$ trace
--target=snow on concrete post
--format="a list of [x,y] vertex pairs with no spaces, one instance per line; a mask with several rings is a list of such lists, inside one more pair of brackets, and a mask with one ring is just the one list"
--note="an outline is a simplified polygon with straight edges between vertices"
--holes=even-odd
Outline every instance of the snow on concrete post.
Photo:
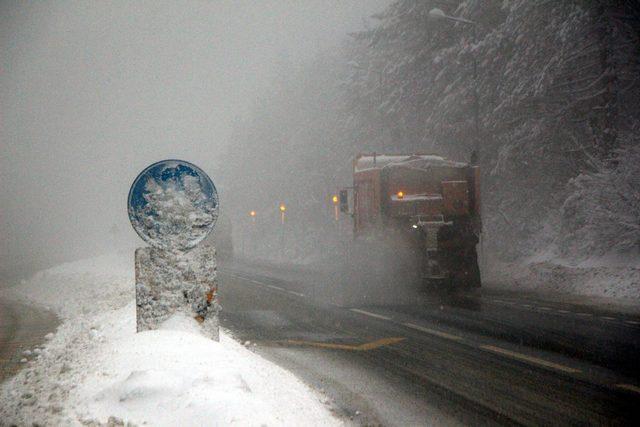
[[179,160],[165,160],[151,165],[138,175],[129,192],[128,211],[133,228],[143,240],[152,246],[137,249],[135,253],[136,302],[137,308],[137,331],[156,329],[166,320],[179,313],[192,318],[200,324],[204,334],[214,340],[218,340],[219,334],[216,270],[215,247],[208,245],[198,245],[212,230],[217,220],[219,206],[216,188],[206,173],[193,164]]

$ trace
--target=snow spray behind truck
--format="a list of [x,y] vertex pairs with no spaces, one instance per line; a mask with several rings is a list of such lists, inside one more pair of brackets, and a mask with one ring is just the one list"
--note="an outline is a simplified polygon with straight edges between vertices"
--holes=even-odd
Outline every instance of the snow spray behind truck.
[[353,161],[353,211],[349,211],[347,188],[340,191],[340,210],[352,216],[355,240],[366,240],[372,244],[381,243],[390,239],[401,240],[407,244],[414,256],[420,278],[425,284],[454,289],[479,287],[481,283],[476,247],[479,241],[481,230],[479,178],[479,168],[470,164],[452,161],[433,155],[416,154],[412,155],[382,155],[374,154],[359,154]]

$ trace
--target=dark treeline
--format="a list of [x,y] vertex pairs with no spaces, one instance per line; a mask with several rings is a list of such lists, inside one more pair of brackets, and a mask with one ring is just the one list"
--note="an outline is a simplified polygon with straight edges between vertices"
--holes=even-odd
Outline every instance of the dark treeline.
[[[428,152],[467,162],[475,144],[479,145],[479,161],[483,171],[484,225],[489,250],[503,260],[512,260],[544,248],[554,247],[560,255],[577,258],[638,249],[640,242],[639,122],[640,104],[640,7],[637,2],[573,1],[450,1],[398,0],[375,16],[375,25],[350,36],[337,51],[319,53],[314,62],[299,66],[282,57],[279,76],[246,118],[238,121],[231,140],[223,194],[235,218],[242,218],[253,208],[263,215],[260,235],[277,237],[277,203],[287,202],[291,242],[287,250],[301,258],[324,252],[332,246],[330,196],[338,186],[350,185],[351,159],[357,152]],[[476,24],[470,24],[429,17],[433,7]],[[243,220],[239,220],[236,229],[243,230]]]

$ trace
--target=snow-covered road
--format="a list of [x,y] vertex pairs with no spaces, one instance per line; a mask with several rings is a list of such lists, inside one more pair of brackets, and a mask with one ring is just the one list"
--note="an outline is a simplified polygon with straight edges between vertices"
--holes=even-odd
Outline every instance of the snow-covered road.
[[56,316],[48,310],[26,304],[22,304],[14,300],[5,299],[0,296],[0,382],[12,376],[23,367],[27,357],[38,355],[33,354],[32,349],[42,344],[58,324]]
[[[224,306],[221,323],[243,339],[259,342],[256,351],[326,390],[344,412],[363,424],[384,425],[470,425],[521,424],[528,425],[583,424],[629,424],[629,420],[637,419],[640,394],[637,356],[639,347],[640,313],[627,307],[591,304],[576,295],[572,302],[560,294],[512,292],[483,289],[474,294],[422,293],[412,302],[336,306],[314,296],[323,280],[321,272],[254,265],[247,262],[227,262],[220,266],[220,293]],[[325,278],[325,287],[333,284]]]

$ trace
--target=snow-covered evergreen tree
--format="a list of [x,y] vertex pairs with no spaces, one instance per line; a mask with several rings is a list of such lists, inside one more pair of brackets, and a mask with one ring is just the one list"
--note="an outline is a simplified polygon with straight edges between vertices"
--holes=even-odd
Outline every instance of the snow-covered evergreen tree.
[[584,173],[571,180],[569,196],[564,203],[562,210],[563,225],[558,240],[558,244],[565,254],[573,258],[591,255],[605,255],[613,252],[632,253],[640,253],[640,136],[637,132],[633,134],[620,134],[620,146],[607,161],[602,162],[595,160],[594,171]]
[[[636,2],[574,1],[561,2],[518,0],[471,0],[456,2],[398,0],[378,16],[379,26],[354,35],[351,76],[346,86],[353,140],[357,147],[376,139],[376,146],[395,151],[431,151],[458,159],[468,159],[475,143],[479,142],[483,181],[484,218],[490,246],[503,255],[513,256],[531,251],[531,238],[535,238],[550,215],[557,215],[557,209],[568,195],[566,183],[578,175],[592,170],[593,160],[606,161],[620,145],[618,133],[630,129],[630,122],[640,114],[639,55],[640,8]],[[435,7],[444,9],[445,14],[475,22],[475,38],[473,25],[429,19],[429,11]],[[475,92],[478,96],[479,130],[474,127]],[[477,63],[477,80],[473,71],[474,59]]]

